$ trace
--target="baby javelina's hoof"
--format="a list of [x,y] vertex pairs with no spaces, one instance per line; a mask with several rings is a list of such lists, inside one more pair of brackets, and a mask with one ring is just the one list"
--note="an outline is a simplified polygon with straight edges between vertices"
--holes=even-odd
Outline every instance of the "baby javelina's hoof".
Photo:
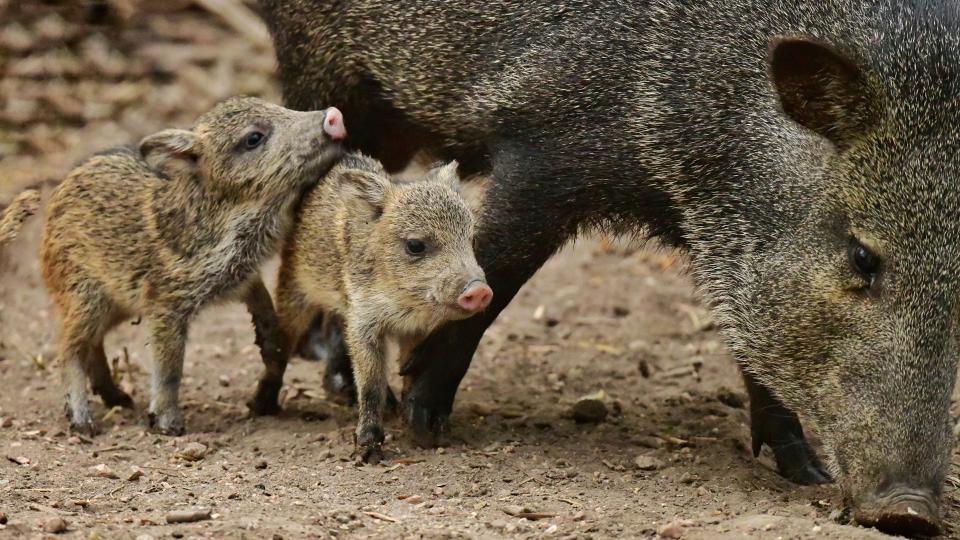
[[383,460],[383,447],[385,439],[384,431],[381,426],[376,425],[358,426],[355,436],[355,450],[359,462],[373,464],[377,464]]
[[148,412],[148,424],[152,430],[163,435],[176,436],[184,435],[186,431],[184,418],[179,409],[169,409],[169,408],[159,413]]
[[88,410],[84,411],[80,410],[78,415],[74,413],[69,403],[64,403],[64,413],[69,422],[69,426],[70,432],[91,437],[98,435],[100,431],[99,426],[92,416],[92,413]]
[[280,386],[270,381],[265,381],[261,380],[257,388],[255,396],[246,403],[252,415],[260,416],[271,416],[280,414],[282,410],[278,400],[280,390]]
[[[322,111],[297,112],[253,98],[230,98],[201,117],[191,129],[168,129],[143,138],[138,147],[116,148],[91,157],[71,171],[51,196],[41,249],[43,279],[61,315],[59,357],[71,426],[86,432],[96,432],[88,400],[88,381],[107,406],[132,406],[132,400],[113,380],[103,347],[104,334],[125,319],[143,315],[154,354],[149,415],[150,426],[163,434],[180,435],[186,431],[178,401],[188,323],[204,306],[221,299],[243,298],[254,317],[258,343],[265,351],[267,388],[278,390],[287,357],[282,353],[270,297],[258,276],[259,266],[278,250],[292,225],[297,200],[341,157],[340,142],[346,135],[342,113],[333,107]],[[276,391],[265,399],[276,404]]]
[[400,366],[405,364],[411,351],[421,340],[445,322],[471,317],[487,308],[494,296],[473,253],[474,219],[459,190],[456,162],[432,169],[421,179],[400,183],[389,177],[379,162],[359,154],[347,154],[304,199],[282,259],[276,294],[277,313],[285,340],[283,350],[292,351],[318,313],[342,319],[346,350],[352,361],[359,415],[356,443],[360,459],[372,463],[382,458],[384,432],[382,425],[389,394],[386,357],[387,339],[398,342]]

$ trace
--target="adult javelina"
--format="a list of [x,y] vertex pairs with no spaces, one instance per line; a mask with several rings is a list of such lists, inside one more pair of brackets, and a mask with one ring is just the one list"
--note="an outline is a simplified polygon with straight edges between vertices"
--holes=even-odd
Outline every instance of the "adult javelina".
[[752,403],[754,445],[771,444],[782,472],[801,483],[825,480],[791,409],[815,422],[824,440],[828,467],[861,521],[891,531],[928,532],[939,527],[939,497],[952,443],[948,408],[957,366],[960,238],[960,7],[953,1],[607,1],[502,0],[490,2],[265,0],[262,7],[275,39],[287,101],[299,109],[335,101],[349,119],[354,144],[397,167],[419,146],[494,175],[477,238],[477,257],[497,295],[484,315],[446,326],[421,345],[405,371],[407,416],[421,437],[441,432],[479,337],[520,286],[569,238],[589,225],[630,232],[644,225],[652,234],[689,252],[693,274],[745,372]]

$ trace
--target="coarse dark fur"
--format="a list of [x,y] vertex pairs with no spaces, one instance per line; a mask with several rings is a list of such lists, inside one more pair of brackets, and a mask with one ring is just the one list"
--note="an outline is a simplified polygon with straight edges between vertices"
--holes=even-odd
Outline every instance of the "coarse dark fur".
[[[146,137],[137,148],[123,147],[95,155],[73,170],[54,192],[48,206],[41,253],[44,280],[61,314],[59,357],[67,396],[67,410],[72,426],[92,433],[97,429],[87,401],[87,379],[108,406],[132,406],[132,400],[112,380],[102,346],[105,333],[125,319],[142,315],[147,319],[154,356],[149,413],[157,430],[179,435],[185,428],[178,398],[188,326],[198,311],[215,301],[241,296],[253,310],[271,302],[269,295],[258,277],[259,265],[278,249],[292,222],[294,206],[301,194],[327,171],[341,151],[323,132],[324,112],[297,112],[253,98],[230,98],[203,115],[191,130],[169,129]],[[244,147],[252,132],[266,134],[257,146]],[[257,320],[258,343],[271,332]],[[274,357],[265,352],[268,378]]]
[[384,1],[261,0],[275,40],[286,101],[296,108],[334,100],[350,119],[354,144],[397,168],[420,146],[493,176],[477,240],[477,256],[498,296],[484,316],[446,326],[420,345],[408,369],[407,416],[419,436],[428,442],[445,427],[457,387],[483,332],[522,284],[569,238],[593,225],[624,232],[644,231],[689,253],[692,273],[744,372],[752,402],[754,445],[771,444],[783,473],[801,482],[826,481],[791,409],[815,424],[825,444],[827,466],[861,521],[890,531],[921,532],[935,530],[942,483],[953,441],[948,408],[956,374],[960,257],[960,21],[957,2],[888,0],[758,1],[610,0]]

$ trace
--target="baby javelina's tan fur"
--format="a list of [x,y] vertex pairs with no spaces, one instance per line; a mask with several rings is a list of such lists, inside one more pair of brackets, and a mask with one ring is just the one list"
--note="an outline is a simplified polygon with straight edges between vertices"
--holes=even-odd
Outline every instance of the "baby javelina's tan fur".
[[[341,152],[338,140],[346,136],[339,110],[297,112],[253,98],[230,98],[203,115],[191,130],[168,129],[144,138],[136,148],[119,148],[96,155],[74,169],[54,192],[48,210],[41,253],[44,279],[59,309],[62,322],[59,352],[67,398],[67,412],[73,428],[96,432],[87,397],[86,378],[107,406],[131,406],[133,400],[112,381],[103,348],[104,334],[122,320],[144,315],[154,356],[149,412],[151,424],[162,433],[179,434],[186,430],[178,399],[188,324],[201,308],[219,299],[242,298],[253,313],[262,313],[271,300],[258,275],[260,263],[279,249],[292,224],[296,204],[303,192],[326,174]],[[264,320],[253,316],[261,348]]]
[[353,362],[359,409],[356,443],[365,461],[379,461],[384,435],[381,423],[388,390],[385,343],[390,338],[399,344],[401,366],[415,344],[445,322],[469,317],[485,309],[493,296],[473,252],[474,219],[460,193],[456,162],[430,170],[423,178],[404,183],[390,179],[378,161],[356,154],[348,154],[304,200],[289,242],[284,249],[277,288],[277,310],[285,340],[285,351],[291,351],[318,311],[334,312],[345,320],[346,343]]

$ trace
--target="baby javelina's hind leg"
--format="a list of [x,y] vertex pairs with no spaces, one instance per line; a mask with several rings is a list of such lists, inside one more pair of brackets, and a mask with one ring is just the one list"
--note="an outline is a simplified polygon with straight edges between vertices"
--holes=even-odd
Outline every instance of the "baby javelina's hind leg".
[[[108,315],[109,304],[96,284],[91,281],[79,280],[78,284],[86,293],[82,300],[69,303],[63,307],[63,326],[60,338],[59,355],[58,361],[61,365],[63,382],[66,393],[66,406],[65,411],[72,429],[88,435],[95,435],[98,431],[98,427],[93,417],[88,399],[87,380],[92,371],[96,371],[98,346],[102,343],[102,337],[105,330],[103,322]],[[101,389],[94,381],[95,390]]]
[[164,434],[178,436],[185,432],[185,421],[178,404],[180,386],[182,378],[187,328],[186,317],[165,313],[150,317],[150,332],[154,358],[151,376],[151,393],[152,397],[149,409],[149,420],[152,427]]
[[260,349],[264,367],[264,371],[259,381],[255,396],[247,403],[252,413],[259,415],[274,415],[280,413],[279,394],[281,388],[289,354],[282,334],[278,316],[269,293],[261,279],[257,278],[251,285],[245,296],[245,302],[254,322],[256,343]]
[[104,349],[102,336],[92,347],[87,367],[87,372],[94,393],[100,396],[104,404],[109,408],[118,407],[133,408],[133,401],[131,396],[118,387],[111,373]]

